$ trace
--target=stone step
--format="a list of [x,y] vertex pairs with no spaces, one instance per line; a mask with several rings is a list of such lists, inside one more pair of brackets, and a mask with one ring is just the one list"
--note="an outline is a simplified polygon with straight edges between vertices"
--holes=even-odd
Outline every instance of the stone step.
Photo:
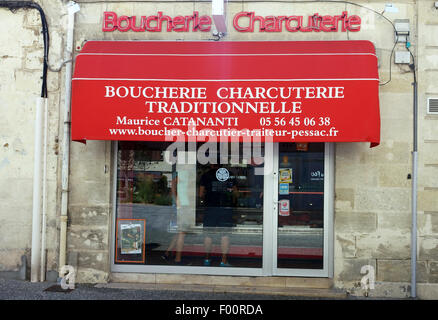
[[112,273],[110,282],[119,283],[132,283],[137,284],[141,283],[152,284],[183,285],[237,286],[248,287],[254,288],[259,287],[290,288],[325,289],[329,289],[333,287],[333,280],[328,278],[294,277],[259,277],[237,276],[220,276],[204,275],[172,274],[150,274],[128,273]]
[[265,286],[253,287],[243,286],[221,285],[199,285],[177,284],[163,284],[141,283],[127,283],[111,282],[113,283],[98,284],[94,287],[101,288],[139,290],[161,290],[201,292],[218,293],[239,293],[246,294],[269,295],[277,295],[294,297],[311,298],[347,299],[347,293],[339,290],[315,288],[283,287],[269,287]]

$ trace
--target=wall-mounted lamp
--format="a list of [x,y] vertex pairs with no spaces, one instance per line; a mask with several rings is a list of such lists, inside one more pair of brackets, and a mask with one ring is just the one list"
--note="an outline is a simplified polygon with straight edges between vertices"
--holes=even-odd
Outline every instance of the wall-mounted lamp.
[[409,19],[397,19],[394,21],[395,33],[395,42],[398,43],[398,42],[405,43],[409,40],[408,39],[410,32],[410,28]]

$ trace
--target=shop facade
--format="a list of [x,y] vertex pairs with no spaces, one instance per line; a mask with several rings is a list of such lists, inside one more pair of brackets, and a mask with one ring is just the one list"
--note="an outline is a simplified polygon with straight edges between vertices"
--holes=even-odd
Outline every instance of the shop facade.
[[[62,265],[73,265],[77,282],[138,282],[162,284],[196,284],[289,287],[308,282],[314,286],[329,287],[356,295],[407,297],[411,295],[412,178],[417,179],[416,289],[420,298],[436,298],[438,273],[437,194],[436,124],[435,87],[438,42],[431,36],[438,20],[434,1],[362,2],[227,1],[224,15],[213,12],[211,1],[126,1],[112,2],[83,0],[74,4],[61,1],[54,6],[45,1],[38,2],[47,14],[51,43],[48,59],[51,67],[68,60],[68,45],[73,35],[73,62],[67,62],[59,72],[50,67],[48,74],[47,132],[42,221],[42,276],[47,277],[57,273]],[[31,261],[32,238],[31,225],[32,192],[30,186],[24,191],[19,187],[33,179],[31,146],[34,129],[24,125],[26,119],[8,111],[2,140],[5,187],[4,248],[3,271],[15,269],[23,254]],[[30,34],[40,26],[38,11],[0,12],[11,21],[10,28],[23,29],[15,54],[6,52],[2,63],[14,76],[16,94],[6,85],[9,73],[2,75],[2,95],[11,107],[23,108],[38,91],[42,40]],[[413,62],[418,90],[418,137],[414,144],[414,81]],[[412,151],[418,146],[418,173],[414,172]],[[18,201],[19,194],[29,194],[24,201]],[[69,28],[68,20],[74,15],[74,26]],[[371,282],[360,284],[367,275]]]

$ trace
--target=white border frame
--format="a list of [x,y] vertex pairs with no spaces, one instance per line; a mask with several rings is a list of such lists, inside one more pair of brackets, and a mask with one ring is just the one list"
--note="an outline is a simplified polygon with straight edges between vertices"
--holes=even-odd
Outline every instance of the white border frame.
[[264,197],[263,242],[262,268],[228,268],[193,266],[133,265],[115,264],[114,260],[115,250],[114,244],[115,238],[117,199],[117,163],[118,141],[114,141],[112,145],[113,151],[113,158],[111,162],[113,167],[112,190],[112,210],[111,233],[109,238],[110,252],[110,271],[124,273],[157,273],[207,275],[242,276],[276,276],[319,277],[333,277],[333,238],[334,168],[334,143],[325,143],[324,184],[324,232],[323,269],[314,270],[310,269],[278,269],[276,265],[277,261],[277,215],[278,185],[277,181],[278,177],[278,143],[273,143],[273,156],[265,157],[265,164],[264,195],[272,194],[272,197]]

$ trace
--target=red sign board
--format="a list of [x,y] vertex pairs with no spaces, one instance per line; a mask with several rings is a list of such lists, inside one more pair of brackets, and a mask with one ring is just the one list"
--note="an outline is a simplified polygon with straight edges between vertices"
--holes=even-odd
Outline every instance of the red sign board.
[[380,138],[377,61],[372,44],[366,41],[298,42],[265,42],[113,42],[98,41],[88,42],[77,59],[72,87],[72,140],[112,140],[163,141],[176,136],[187,140],[216,138],[233,140],[258,139],[263,141],[292,142],[367,141],[378,145]]

